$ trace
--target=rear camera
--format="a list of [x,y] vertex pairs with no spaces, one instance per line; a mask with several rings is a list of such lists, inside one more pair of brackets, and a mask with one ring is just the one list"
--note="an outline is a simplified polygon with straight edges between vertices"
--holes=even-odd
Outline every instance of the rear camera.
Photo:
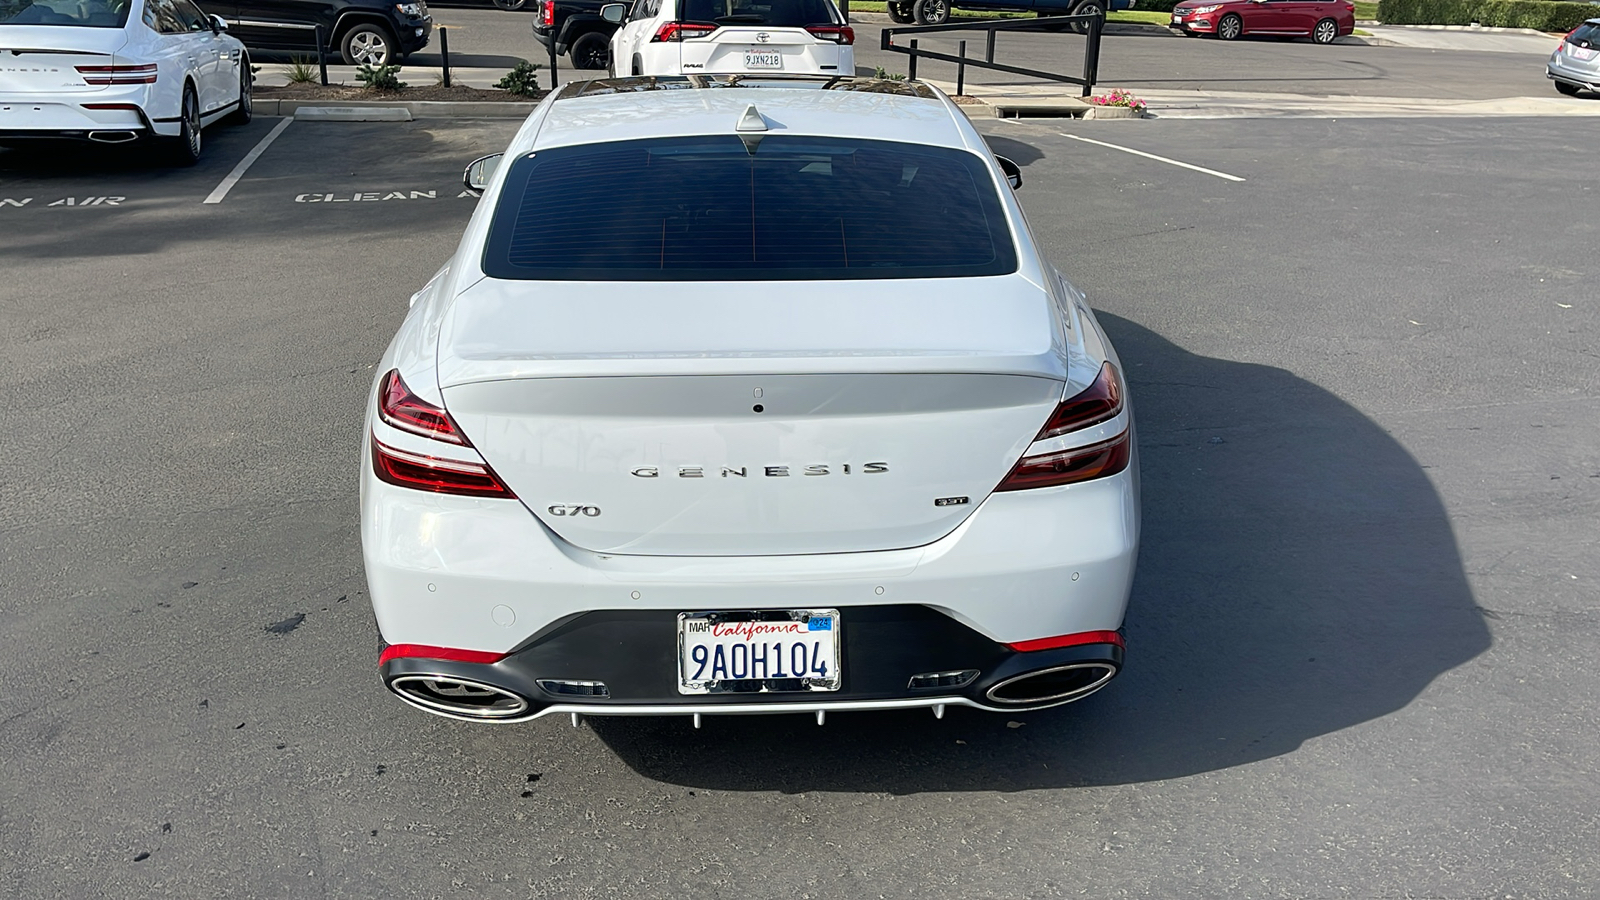
[[760,413],[764,412],[764,405],[760,404],[755,404],[752,408],[754,413]]

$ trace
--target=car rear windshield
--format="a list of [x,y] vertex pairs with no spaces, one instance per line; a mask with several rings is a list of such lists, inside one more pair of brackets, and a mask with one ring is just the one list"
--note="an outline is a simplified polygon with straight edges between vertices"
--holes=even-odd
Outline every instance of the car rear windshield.
[[1600,24],[1585,23],[1573,31],[1568,38],[1568,42],[1583,48],[1593,48],[1600,43]]
[[725,135],[640,140],[556,148],[524,156],[512,163],[490,228],[483,263],[485,273],[496,278],[529,280],[718,281],[917,278],[995,275],[1016,271],[1017,255],[993,176],[984,159],[968,151],[895,142],[782,135],[745,136]]
[[824,25],[837,22],[830,0],[681,0],[680,21],[729,25],[753,25],[773,27],[802,27],[808,25]]
[[127,20],[132,0],[38,0],[0,0],[0,25],[35,25],[122,28]]

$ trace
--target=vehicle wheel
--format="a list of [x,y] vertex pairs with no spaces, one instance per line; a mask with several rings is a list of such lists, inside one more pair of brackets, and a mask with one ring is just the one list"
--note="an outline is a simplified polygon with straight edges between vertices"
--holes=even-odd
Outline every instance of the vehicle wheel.
[[239,107],[227,117],[227,122],[232,125],[246,125],[253,119],[253,75],[248,57],[245,57],[241,64],[239,98]]
[[175,139],[171,139],[169,157],[173,164],[179,166],[193,166],[201,156],[202,146],[202,131],[200,110],[197,96],[192,85],[185,85],[182,97],[180,115],[180,133]]
[[1556,89],[1560,94],[1568,96],[1574,96],[1578,94],[1580,90],[1577,86],[1559,81],[1554,81],[1553,83]]
[[389,65],[397,58],[395,47],[396,42],[385,29],[375,24],[363,23],[355,26],[345,33],[341,42],[341,56],[346,64],[355,66],[370,65],[375,67]]
[[[1094,15],[1102,18],[1102,28],[1104,23],[1105,10],[1101,0],[1086,0],[1073,9],[1072,15]],[[1080,34],[1088,34],[1090,29],[1088,23],[1077,23],[1071,27],[1074,32]]]
[[1332,44],[1339,35],[1338,24],[1332,18],[1321,20],[1315,24],[1312,34],[1312,40],[1319,44]]
[[607,67],[609,55],[609,44],[605,37],[597,32],[590,32],[579,37],[572,45],[568,55],[576,69],[603,69]]
[[887,12],[892,22],[899,24],[912,24],[915,20],[911,2],[887,2]]
[[1228,14],[1218,24],[1216,33],[1219,39],[1229,41],[1238,39],[1242,34],[1242,20],[1236,14]]
[[950,0],[913,0],[912,9],[914,21],[919,25],[940,25],[945,24],[949,21],[951,13]]
[[516,11],[522,9],[526,4],[528,0],[494,0],[494,5],[502,10],[509,11]]

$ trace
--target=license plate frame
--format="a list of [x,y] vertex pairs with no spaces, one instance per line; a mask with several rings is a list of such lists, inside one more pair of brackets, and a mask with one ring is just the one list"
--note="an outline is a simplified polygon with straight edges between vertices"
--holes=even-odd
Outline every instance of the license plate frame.
[[749,70],[781,71],[783,67],[782,53],[776,50],[751,48],[744,51],[744,67]]
[[[806,608],[800,609],[681,611],[677,617],[678,693],[685,695],[731,694],[799,694],[837,692],[842,686],[842,622],[838,609]],[[764,649],[760,661],[762,677],[750,677],[757,674],[757,647]],[[792,671],[798,662],[806,672],[801,676]],[[715,649],[720,647],[723,651],[719,662]],[[744,654],[735,653],[735,646],[744,649]],[[696,648],[703,648],[703,655],[696,656]]]

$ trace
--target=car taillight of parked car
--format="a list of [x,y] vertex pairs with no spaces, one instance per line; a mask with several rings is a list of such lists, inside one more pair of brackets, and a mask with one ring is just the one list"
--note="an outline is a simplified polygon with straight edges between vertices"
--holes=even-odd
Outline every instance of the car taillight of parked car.
[[[1130,430],[1126,426],[1116,436],[1090,445],[1023,456],[995,491],[1004,492],[1070,484],[1114,475],[1126,469],[1131,455]],[[1125,407],[1119,373],[1111,362],[1105,362],[1094,382],[1082,392],[1061,402],[1035,438],[1036,443],[1085,429],[1115,419]]]
[[546,27],[551,27],[554,23],[554,0],[543,0],[540,4],[540,24]]
[[663,24],[651,38],[651,42],[680,42],[684,40],[708,36],[717,30],[718,26],[714,25],[690,23],[670,22]]
[[[386,445],[374,435],[371,442],[372,464],[378,478],[387,483],[416,490],[453,495],[514,499],[514,495],[485,463],[420,453]],[[384,375],[378,391],[378,412],[380,420],[391,427],[417,436],[471,450],[471,443],[445,410],[416,396],[404,382],[396,369]]]
[[77,71],[88,85],[119,85],[156,83],[157,77],[157,64],[152,64],[135,65],[75,66]]
[[852,45],[855,37],[853,30],[850,26],[822,25],[807,26],[806,31],[816,38],[844,45]]

